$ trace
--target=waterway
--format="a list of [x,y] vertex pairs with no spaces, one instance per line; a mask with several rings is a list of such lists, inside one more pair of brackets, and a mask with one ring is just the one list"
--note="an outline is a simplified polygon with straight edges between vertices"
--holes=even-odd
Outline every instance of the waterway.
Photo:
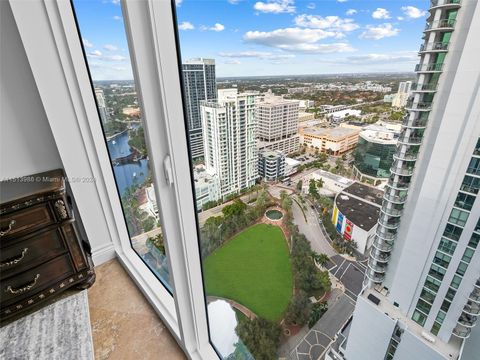
[[[148,159],[143,159],[139,161],[126,164],[121,164],[113,166],[115,176],[120,193],[123,197],[126,189],[135,184],[143,184],[148,174]],[[114,160],[128,155],[132,152],[130,147],[128,144],[128,132],[125,132],[111,139],[107,142],[111,160]]]

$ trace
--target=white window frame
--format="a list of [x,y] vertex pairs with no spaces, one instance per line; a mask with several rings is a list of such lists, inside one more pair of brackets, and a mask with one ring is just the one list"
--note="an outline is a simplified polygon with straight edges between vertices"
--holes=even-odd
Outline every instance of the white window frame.
[[[197,232],[197,227],[184,118],[172,3],[168,0],[121,1],[136,84],[145,119],[145,134],[148,141],[153,179],[162,220],[162,230],[165,234],[174,298],[169,294],[131,247],[94,99],[70,2],[63,0],[45,0],[33,2],[9,0],[54,137],[67,175],[80,177],[94,176],[96,183],[70,183],[90,240],[109,238],[99,248],[114,248],[117,256],[190,359],[219,359],[209,340],[209,336]],[[167,181],[166,172],[171,171]]]

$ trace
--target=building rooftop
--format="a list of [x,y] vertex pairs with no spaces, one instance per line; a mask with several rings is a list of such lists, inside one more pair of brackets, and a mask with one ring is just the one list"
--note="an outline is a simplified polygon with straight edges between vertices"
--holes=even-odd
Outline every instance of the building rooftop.
[[324,170],[319,169],[314,172],[311,174],[316,174],[320,176],[324,177],[341,184],[348,185],[352,183],[352,180],[343,177],[326,171]]
[[367,126],[360,134],[361,137],[370,142],[374,142],[384,144],[390,144],[395,145],[401,130],[401,123],[388,123],[379,121],[377,123]]
[[346,188],[336,196],[335,201],[336,205],[340,212],[356,225],[366,231],[368,231],[374,227],[378,220],[380,211],[380,206],[373,205],[367,202],[345,193]]
[[346,192],[358,198],[359,199],[364,200],[373,204],[381,207],[383,199],[383,191],[371,186],[358,182],[354,182],[353,184],[343,190],[343,192]]
[[[462,346],[462,342],[454,336],[452,336],[450,342],[446,343],[442,341],[428,332],[421,326],[411,319],[403,314],[399,307],[394,306],[390,300],[386,296],[379,292],[375,287],[371,289],[367,289],[361,296],[373,306],[377,306],[381,312],[392,319],[400,321],[405,324],[409,331],[417,336],[426,346],[430,347],[440,354],[446,359],[457,359],[460,354],[460,350]],[[374,304],[367,296],[372,295],[379,300],[378,304]],[[434,342],[428,341],[425,336],[425,335],[435,339]]]
[[303,134],[317,136],[322,137],[326,137],[337,140],[350,136],[360,133],[360,129],[354,129],[342,127],[330,128],[323,128],[313,127],[311,128],[303,128],[302,130]]
[[274,159],[275,159],[284,155],[283,154],[281,151],[275,150],[263,150],[265,151],[261,151],[260,153],[263,158]]

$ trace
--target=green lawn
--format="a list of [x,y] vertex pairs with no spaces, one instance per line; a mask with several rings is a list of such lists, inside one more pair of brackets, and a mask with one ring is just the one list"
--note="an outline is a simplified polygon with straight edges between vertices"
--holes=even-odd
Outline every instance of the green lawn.
[[204,264],[204,272],[207,294],[232,299],[245,306],[261,317],[275,321],[280,320],[287,307],[292,294],[293,284],[292,271],[287,244],[281,229],[277,226],[262,224],[258,224],[247,229],[229,241],[206,258]]

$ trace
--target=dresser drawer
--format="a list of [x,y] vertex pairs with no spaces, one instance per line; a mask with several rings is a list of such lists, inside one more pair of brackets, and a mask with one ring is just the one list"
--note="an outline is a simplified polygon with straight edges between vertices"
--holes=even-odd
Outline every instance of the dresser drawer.
[[18,241],[17,240],[9,246],[3,247],[0,253],[0,278],[3,279],[14,275],[27,269],[49,260],[67,251],[60,227],[54,227],[47,231],[38,232],[24,237]]
[[1,303],[2,307],[6,306],[25,297],[30,296],[37,292],[45,289],[59,281],[73,274],[74,270],[68,253],[53,259],[48,262],[19,274],[1,281],[0,286],[1,290]]
[[20,236],[49,225],[56,222],[55,218],[46,202],[38,205],[4,215],[0,217],[0,230],[2,233],[0,237],[0,246],[4,247],[4,240],[14,237]]

